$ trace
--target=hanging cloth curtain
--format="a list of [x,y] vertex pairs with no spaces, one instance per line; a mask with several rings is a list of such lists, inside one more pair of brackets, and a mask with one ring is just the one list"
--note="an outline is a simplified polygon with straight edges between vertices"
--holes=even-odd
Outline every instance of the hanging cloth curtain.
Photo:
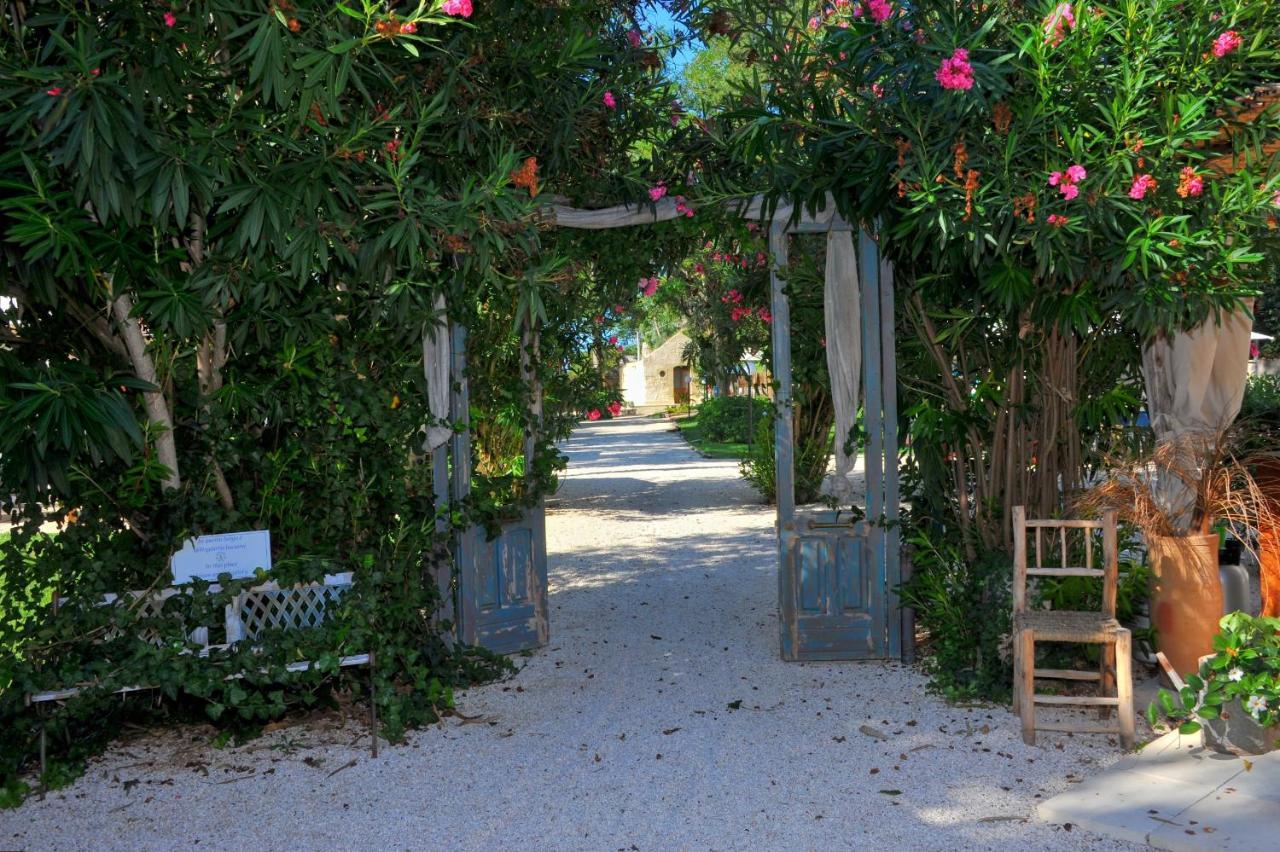
[[450,373],[450,342],[446,318],[446,306],[443,296],[438,296],[435,303],[433,321],[424,325],[422,339],[424,372],[427,385],[427,399],[431,422],[426,428],[425,450],[429,453],[442,446],[452,437],[454,431],[449,427],[451,378]]
[[1221,324],[1214,317],[1186,332],[1159,336],[1143,349],[1143,367],[1151,424],[1158,440],[1165,441],[1190,433],[1212,433],[1231,424],[1239,412],[1247,377],[1252,305],[1251,300],[1243,309],[1222,317]]
[[846,496],[850,487],[849,477],[856,462],[857,450],[845,453],[845,442],[856,423],[861,371],[861,308],[856,256],[851,230],[828,231],[827,239],[824,296],[824,313],[827,362],[835,413],[836,496]]
[[[1159,442],[1195,442],[1198,437],[1206,442],[1234,421],[1241,407],[1247,376],[1252,318],[1252,299],[1242,309],[1230,314],[1208,320],[1188,331],[1159,336],[1143,348],[1143,368],[1151,426]],[[1196,495],[1176,477],[1161,477],[1159,496],[1174,516],[1189,522]],[[1194,468],[1199,460],[1189,456],[1183,463]],[[1199,456],[1199,449],[1189,445],[1185,449],[1192,456]]]

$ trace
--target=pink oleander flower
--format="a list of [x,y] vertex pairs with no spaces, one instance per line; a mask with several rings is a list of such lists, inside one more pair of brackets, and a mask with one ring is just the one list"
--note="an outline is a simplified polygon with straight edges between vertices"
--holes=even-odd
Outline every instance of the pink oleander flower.
[[659,288],[660,281],[655,277],[641,278],[639,286],[644,296],[653,296]]
[[1178,195],[1183,198],[1200,196],[1204,188],[1204,177],[1198,174],[1193,166],[1188,166],[1181,169],[1179,176],[1179,184],[1176,190]]
[[609,345],[613,346],[617,346],[619,342],[619,339],[617,335],[611,335],[608,340]]
[[1136,175],[1127,195],[1132,199],[1137,200],[1143,199],[1148,191],[1156,188],[1157,182],[1151,174],[1144,174]]
[[1047,217],[1048,224],[1055,227],[1062,227],[1069,223],[1069,217],[1064,215],[1052,214]]
[[1075,28],[1076,21],[1071,3],[1060,3],[1044,20],[1045,41],[1057,47],[1063,40],[1067,31]]
[[667,188],[661,180],[659,183],[648,190],[648,194],[651,200],[656,202],[667,194]]
[[1277,191],[1272,198],[1272,202],[1273,206],[1280,207],[1280,191]]
[[1217,58],[1222,58],[1235,50],[1242,45],[1243,41],[1242,37],[1234,30],[1228,30],[1216,37],[1212,46],[1212,53]]
[[880,24],[885,22],[893,13],[893,5],[885,0],[868,0],[867,7],[871,17],[875,23]]
[[944,89],[953,90],[970,90],[974,84],[973,69],[969,62],[967,49],[957,48],[951,57],[944,59],[935,74],[936,79]]
[[1064,171],[1057,171],[1051,172],[1048,178],[1049,186],[1057,187],[1061,195],[1067,200],[1073,200],[1080,194],[1077,184],[1087,178],[1087,170],[1079,164],[1073,164]]
[[405,34],[415,34],[417,31],[417,25],[413,22],[406,22],[400,26],[400,33]]
[[448,15],[456,16],[464,18],[469,18],[473,13],[473,9],[472,0],[445,0],[442,6],[441,11]]
[[767,324],[772,322],[772,316],[770,311],[764,307],[759,307],[756,312],[757,317],[762,321]]
[[176,16],[171,12],[165,12],[163,16],[163,22],[167,28],[173,28],[177,22]]
[[45,91],[47,96],[53,97],[57,97],[63,94],[63,88],[54,86]]
[[593,409],[588,412],[588,419],[591,421],[596,421],[602,418],[602,412],[598,409]]
[[622,404],[618,401],[612,401],[607,407],[608,410],[612,417],[618,417],[622,411]]
[[606,91],[603,95],[602,100],[605,106],[610,109],[616,108],[617,104],[617,100],[611,91]]
[[642,37],[640,31],[633,29],[626,32],[626,37],[629,43],[632,48],[639,48],[642,42]]
[[694,214],[694,208],[688,204],[683,196],[676,196],[676,211],[678,215],[682,215],[686,217],[692,217]]

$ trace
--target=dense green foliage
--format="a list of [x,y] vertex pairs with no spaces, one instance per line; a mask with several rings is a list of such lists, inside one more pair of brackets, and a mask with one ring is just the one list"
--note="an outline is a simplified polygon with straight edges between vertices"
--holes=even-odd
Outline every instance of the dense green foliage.
[[[639,196],[654,174],[685,174],[668,86],[654,71],[663,47],[633,37],[635,9],[628,2],[479,2],[469,19],[443,14],[437,1],[388,10],[384,3],[197,1],[173,9],[146,2],[57,2],[8,6],[0,59],[2,294],[0,315],[0,493],[18,525],[1,547],[0,779],[10,780],[31,753],[36,712],[22,707],[26,691],[93,680],[95,690],[50,712],[52,753],[77,759],[113,729],[109,718],[151,703],[103,698],[121,685],[155,684],[169,700],[161,709],[250,725],[337,692],[365,690],[361,673],[339,676],[336,654],[376,651],[374,694],[389,737],[450,707],[452,688],[497,668],[444,643],[436,579],[452,529],[498,518],[554,487],[558,457],[551,447],[603,386],[607,365],[587,357],[593,316],[626,310],[650,247],[622,238],[551,236],[541,224],[538,200],[549,194],[590,205]],[[192,534],[269,528],[277,581],[291,582],[354,569],[355,586],[320,629],[265,638],[251,660],[243,647],[197,659],[186,633],[209,620],[238,585],[168,597],[160,614],[142,616],[136,600],[100,607],[101,595],[168,586],[168,556]],[[421,445],[427,412],[420,340],[441,319],[467,326],[477,474],[466,502],[438,505]],[[541,424],[529,415],[533,384],[520,379],[523,358],[533,364],[547,399]],[[520,445],[531,428],[540,448],[527,470]],[[320,662],[309,673],[285,674],[283,665],[304,658]],[[521,342],[528,328],[541,335],[536,353]]]
[[737,397],[722,397],[709,399],[698,406],[697,413],[699,424],[706,437],[714,441],[746,444],[751,438],[749,431],[755,425],[749,422],[749,415],[757,419],[768,416],[772,413],[768,403],[742,396]]
[[[1280,130],[1280,116],[1268,99],[1255,109],[1254,90],[1280,73],[1280,6],[1255,0],[1226,3],[1138,0],[1091,4],[1015,3],[959,4],[946,0],[880,5],[738,0],[728,15],[730,73],[714,133],[776,193],[815,203],[828,193],[848,219],[872,226],[895,267],[901,409],[909,445],[903,469],[910,524],[935,553],[958,553],[967,566],[1008,564],[1011,508],[1021,503],[1036,517],[1062,513],[1116,441],[1130,442],[1142,398],[1139,350],[1147,339],[1236,307],[1275,280],[1275,215],[1280,181],[1268,143]],[[968,602],[954,621],[960,627],[985,621],[984,578],[938,571],[937,585],[951,602]],[[969,634],[966,656],[992,657],[995,636]],[[925,565],[954,563],[929,557],[921,543],[915,551]]]

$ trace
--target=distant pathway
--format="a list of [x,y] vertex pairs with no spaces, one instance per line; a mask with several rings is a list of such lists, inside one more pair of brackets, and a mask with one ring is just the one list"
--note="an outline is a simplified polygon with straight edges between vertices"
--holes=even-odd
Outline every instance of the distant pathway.
[[582,426],[565,448],[571,461],[562,489],[549,506],[552,644],[526,659],[519,675],[460,696],[461,718],[413,734],[407,747],[387,748],[377,761],[324,731],[286,728],[243,748],[217,751],[174,733],[145,737],[115,749],[71,789],[0,815],[0,847],[112,849],[186,848],[267,849],[667,850],[909,848],[1114,848],[1077,831],[1025,820],[1037,802],[1119,756],[1099,738],[1045,739],[1045,748],[1023,746],[1014,717],[1004,708],[959,710],[925,694],[925,677],[895,664],[794,664],[778,659],[773,514],[738,477],[736,462],[701,459],[661,420],[627,418]]

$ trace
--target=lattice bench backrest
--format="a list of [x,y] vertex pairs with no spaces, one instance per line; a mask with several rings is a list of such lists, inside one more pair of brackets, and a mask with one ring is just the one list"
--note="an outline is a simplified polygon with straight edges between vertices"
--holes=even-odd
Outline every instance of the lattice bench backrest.
[[[326,616],[328,606],[352,587],[352,572],[325,576],[324,582],[281,587],[273,581],[254,587],[241,594],[224,608],[224,631],[228,645],[244,640],[255,641],[266,631],[277,629],[307,629],[319,626]],[[167,598],[184,592],[182,588],[168,587],[155,592],[133,591],[121,595],[109,594],[102,599],[102,605],[137,606],[139,619],[160,618]],[[191,630],[187,638],[205,653],[210,647],[222,645],[211,641],[209,626],[200,626]],[[154,630],[144,630],[139,638],[153,645],[162,645],[163,637]],[[210,591],[217,592],[220,586],[210,585]],[[103,638],[117,638],[115,632]]]
[[352,586],[351,572],[326,576],[324,584],[309,584],[281,587],[273,582],[254,587],[239,596],[232,606],[234,612],[227,617],[227,642],[232,643],[243,640],[256,641],[265,631],[283,629],[308,629],[320,626],[327,614],[327,607],[348,591]]

